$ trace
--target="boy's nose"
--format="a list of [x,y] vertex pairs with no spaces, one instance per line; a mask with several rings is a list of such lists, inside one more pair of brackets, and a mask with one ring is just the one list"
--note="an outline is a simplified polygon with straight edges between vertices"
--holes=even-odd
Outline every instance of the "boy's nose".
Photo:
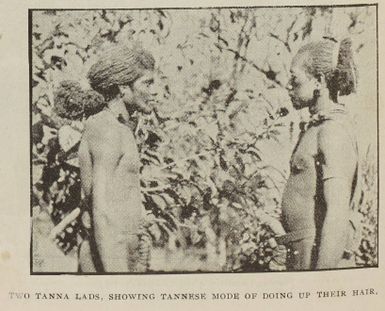
[[291,83],[288,83],[286,86],[286,90],[288,91],[288,95],[291,96],[293,95],[293,87]]
[[154,84],[153,84],[150,89],[149,92],[153,97],[156,97],[157,96],[159,92],[158,90],[158,86]]
[[286,90],[289,92],[293,90],[293,89],[291,81],[289,81],[286,86]]

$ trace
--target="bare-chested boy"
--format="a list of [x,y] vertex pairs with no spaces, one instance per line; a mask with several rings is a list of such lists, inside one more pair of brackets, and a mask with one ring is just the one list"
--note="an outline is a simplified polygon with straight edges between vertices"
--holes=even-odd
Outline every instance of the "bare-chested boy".
[[339,43],[329,39],[308,44],[301,48],[293,60],[291,68],[290,96],[296,109],[308,108],[312,117],[306,128],[303,128],[291,159],[291,173],[284,192],[282,202],[283,224],[287,234],[277,239],[287,246],[287,269],[292,270],[327,269],[340,267],[343,262],[351,258],[351,225],[352,205],[357,188],[358,171],[358,156],[356,139],[351,122],[344,106],[338,102],[338,95],[347,95],[354,91],[356,86],[356,70],[352,57],[350,40],[346,39]]
[[82,188],[87,199],[90,218],[90,239],[83,242],[80,248],[79,255],[80,271],[85,272],[134,272],[141,271],[137,261],[138,233],[142,218],[142,207],[140,190],[139,173],[140,163],[138,151],[133,133],[134,123],[132,119],[132,113],[136,111],[147,113],[151,111],[151,106],[155,93],[153,80],[154,60],[149,53],[143,50],[119,46],[104,53],[100,58],[91,68],[88,74],[88,78],[92,88],[104,96],[107,102],[106,108],[91,118],[87,120],[79,149],[79,156]]

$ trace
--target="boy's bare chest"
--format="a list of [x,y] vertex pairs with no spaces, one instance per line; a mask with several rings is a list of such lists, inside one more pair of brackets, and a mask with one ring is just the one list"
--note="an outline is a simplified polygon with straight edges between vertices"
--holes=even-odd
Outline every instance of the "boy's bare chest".
[[314,171],[319,161],[318,160],[318,131],[317,126],[309,129],[304,133],[300,134],[299,140],[293,152],[291,159],[290,165],[291,175],[297,175],[304,172]]
[[120,156],[120,160],[118,164],[120,169],[127,170],[133,173],[138,173],[140,168],[140,160],[138,148],[132,132],[127,128],[123,128],[120,133],[121,135],[121,140],[120,150],[121,154]]

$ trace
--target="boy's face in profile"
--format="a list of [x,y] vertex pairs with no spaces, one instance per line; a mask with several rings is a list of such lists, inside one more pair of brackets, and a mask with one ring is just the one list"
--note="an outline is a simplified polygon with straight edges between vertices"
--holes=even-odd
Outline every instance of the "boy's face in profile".
[[155,83],[154,78],[154,72],[149,70],[145,70],[143,75],[133,82],[131,86],[123,87],[123,100],[127,107],[131,109],[139,111],[143,113],[148,114],[152,112],[155,101],[155,96],[157,95]]
[[314,92],[317,88],[317,79],[306,72],[303,65],[304,55],[297,55],[293,60],[290,71],[291,77],[289,84],[289,95],[291,99],[294,109],[301,109],[307,107],[311,105],[314,99]]

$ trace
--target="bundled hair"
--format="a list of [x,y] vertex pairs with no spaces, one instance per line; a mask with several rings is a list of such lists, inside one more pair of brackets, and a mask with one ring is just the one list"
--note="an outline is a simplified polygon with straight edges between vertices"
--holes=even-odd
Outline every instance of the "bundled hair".
[[348,37],[340,42],[337,66],[333,76],[333,79],[338,86],[339,95],[348,95],[356,91],[357,85],[357,69],[353,59],[352,42]]
[[130,48],[123,45],[119,45],[106,51],[90,69],[88,73],[88,77],[91,87],[96,91],[103,95],[106,100],[110,100],[119,94],[119,86],[124,85],[130,85],[141,76],[144,70],[153,70],[155,65],[155,61],[152,55],[146,51],[138,47],[136,48]]
[[92,89],[88,90],[83,90],[79,82],[68,80],[62,81],[57,89],[54,93],[54,109],[57,115],[64,118],[72,120],[78,120],[88,117],[101,111],[105,106],[107,101],[115,97],[119,94],[119,86],[124,85],[130,85],[143,74],[143,70],[153,70],[155,65],[155,61],[152,55],[139,47],[130,48],[124,45],[118,45],[104,52],[97,62],[90,68],[87,76]]
[[329,39],[325,39],[321,41],[308,43],[298,51],[298,55],[304,56],[303,64],[307,73],[316,77],[322,73],[325,77],[326,83],[332,97],[336,97],[338,95],[348,95],[356,91],[357,83],[357,69],[353,59],[352,42],[348,37],[339,42]]
[[54,112],[60,117],[72,120],[79,120],[86,118],[99,112],[105,107],[105,101],[102,95],[93,90],[83,90],[79,82],[68,80],[63,80],[54,93]]

